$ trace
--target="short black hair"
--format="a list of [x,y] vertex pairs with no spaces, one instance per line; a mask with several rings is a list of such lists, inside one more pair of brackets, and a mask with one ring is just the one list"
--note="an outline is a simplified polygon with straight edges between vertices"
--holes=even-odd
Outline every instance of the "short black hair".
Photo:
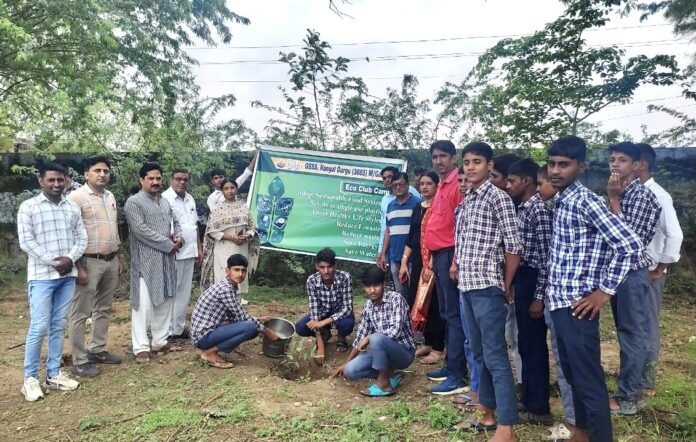
[[500,173],[502,175],[506,177],[509,175],[508,168],[513,164],[522,159],[522,158],[514,154],[503,154],[493,158],[493,169]]
[[233,254],[228,257],[227,262],[227,266],[228,268],[236,266],[248,267],[248,260],[244,255],[238,254]]
[[162,175],[162,169],[160,165],[154,162],[147,162],[143,164],[143,165],[140,169],[139,174],[140,178],[144,178],[148,173],[154,170],[158,170]]
[[226,178],[224,178],[220,183],[220,189],[223,189],[225,185],[225,184],[229,183],[233,184],[236,189],[238,190],[239,188],[238,184],[235,180]]
[[633,162],[640,161],[641,156],[639,148],[633,143],[628,141],[617,143],[609,146],[608,149],[609,154],[615,152],[624,154],[630,157]]
[[464,175],[466,174],[464,170],[463,166],[459,166],[457,169],[458,171],[458,175]]
[[394,176],[392,180],[393,182],[402,178],[404,179],[406,183],[409,183],[409,178],[408,173],[404,172],[397,172]]
[[430,149],[431,156],[435,149],[439,150],[448,154],[452,156],[456,156],[456,147],[451,141],[447,140],[437,140],[431,144]]
[[212,180],[214,176],[223,175],[221,176],[226,176],[225,171],[222,169],[218,168],[214,168],[210,171],[209,175],[211,180]]
[[428,170],[422,174],[421,178],[425,176],[429,177],[437,186],[439,183],[439,175],[433,170]]
[[336,253],[332,249],[327,247],[323,249],[318,252],[315,258],[315,262],[317,263],[321,262],[325,262],[333,266],[337,265],[336,264]]
[[560,156],[569,158],[577,161],[583,164],[586,160],[587,148],[585,141],[581,138],[574,135],[568,135],[559,138],[553,142],[548,152],[548,156]]
[[413,169],[414,176],[422,176],[426,173],[426,169],[425,168],[421,166],[418,166]]
[[484,157],[489,162],[493,157],[493,151],[490,145],[484,142],[476,141],[467,144],[464,148],[462,152],[462,159],[465,154],[469,153]]
[[393,173],[395,177],[398,173],[400,173],[399,169],[394,166],[387,166],[380,170],[380,176],[382,176],[385,172],[389,171]]
[[548,180],[549,176],[548,175],[548,168],[547,164],[543,164],[545,165],[540,166],[537,172],[538,176]]
[[111,163],[109,159],[105,156],[93,156],[85,159],[83,163],[85,171],[89,171],[91,167],[99,163],[105,163],[110,170],[111,167]]
[[639,150],[640,154],[640,160],[647,162],[649,167],[649,171],[653,172],[656,168],[656,153],[652,146],[646,143],[637,143],[636,145]]
[[42,165],[39,168],[39,175],[42,179],[48,171],[53,171],[61,173],[65,176],[67,176],[67,173],[65,168],[59,164],[58,164],[54,162],[50,162]]
[[361,277],[361,281],[365,286],[369,286],[379,284],[383,284],[385,280],[386,275],[384,271],[375,264],[372,264],[364,271]]
[[531,178],[533,183],[536,183],[537,179],[537,175],[539,168],[538,164],[532,160],[526,158],[518,161],[510,165],[507,170],[508,176],[513,175],[523,178],[527,177]]
[[190,174],[188,170],[184,168],[177,167],[172,170],[171,175],[173,176],[178,173],[183,173],[189,176],[190,178]]

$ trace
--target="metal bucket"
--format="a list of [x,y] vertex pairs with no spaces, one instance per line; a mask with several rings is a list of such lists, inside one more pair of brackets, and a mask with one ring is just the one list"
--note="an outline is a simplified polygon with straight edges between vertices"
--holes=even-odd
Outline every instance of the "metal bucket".
[[275,342],[270,340],[267,336],[263,335],[262,351],[265,356],[276,358],[280,358],[284,357],[293,335],[295,334],[295,328],[293,323],[281,318],[273,318],[266,323],[264,326],[272,330],[281,338]]

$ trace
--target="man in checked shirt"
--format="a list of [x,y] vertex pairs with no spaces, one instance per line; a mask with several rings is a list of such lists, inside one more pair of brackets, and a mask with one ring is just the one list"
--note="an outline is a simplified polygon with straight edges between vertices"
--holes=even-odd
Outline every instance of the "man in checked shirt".
[[642,246],[639,238],[620,217],[610,212],[604,200],[581,184],[579,178],[586,169],[586,144],[580,137],[566,136],[554,141],[548,153],[548,172],[550,180],[559,192],[554,198],[555,206],[552,241],[549,256],[549,276],[546,301],[555,329],[561,366],[573,393],[576,427],[570,440],[574,442],[604,442],[613,440],[611,418],[607,399],[608,393],[601,361],[599,329],[599,312],[616,292],[618,287],[638,260]]
[[330,338],[332,324],[336,327],[338,335],[337,342],[337,352],[345,352],[348,348],[346,337],[353,331],[355,324],[353,309],[353,300],[352,283],[350,274],[336,269],[336,253],[328,247],[317,253],[315,261],[316,272],[309,277],[306,284],[306,289],[309,302],[309,313],[299,320],[296,325],[296,331],[299,336],[307,337],[316,336],[317,351],[315,357],[318,364],[323,365],[325,356],[325,344]]
[[479,375],[479,407],[485,414],[480,418],[476,412],[454,427],[463,431],[496,431],[491,441],[502,442],[516,441],[512,426],[518,421],[515,384],[508,354],[505,336],[505,326],[508,309],[507,305],[512,303],[512,281],[520,261],[522,247],[518,232],[515,208],[509,195],[494,185],[489,178],[489,172],[492,166],[492,148],[484,142],[471,142],[463,150],[463,169],[470,186],[457,212],[455,232],[455,255],[450,271],[452,279],[457,279],[460,292],[460,310]]
[[611,305],[617,329],[617,336],[620,346],[620,369],[617,381],[617,392],[608,400],[612,414],[632,416],[637,412],[636,403],[642,399],[641,378],[646,356],[647,323],[648,287],[648,279],[649,267],[655,264],[646,249],[655,234],[661,211],[661,208],[654,194],[642,184],[636,173],[640,167],[640,149],[632,142],[622,142],[609,147],[611,175],[608,182],[607,189],[611,211],[625,221],[642,242],[643,249],[637,263],[633,266],[611,300]]

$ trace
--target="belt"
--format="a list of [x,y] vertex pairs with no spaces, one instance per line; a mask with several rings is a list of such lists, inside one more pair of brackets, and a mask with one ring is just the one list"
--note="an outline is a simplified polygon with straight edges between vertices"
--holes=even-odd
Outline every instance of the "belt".
[[98,259],[106,261],[110,261],[116,256],[116,252],[111,252],[113,253],[105,254],[83,254],[83,257]]

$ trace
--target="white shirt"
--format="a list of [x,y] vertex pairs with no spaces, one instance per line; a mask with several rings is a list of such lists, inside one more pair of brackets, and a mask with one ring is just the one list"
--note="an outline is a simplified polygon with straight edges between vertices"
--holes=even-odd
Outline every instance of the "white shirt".
[[[655,234],[647,249],[649,256],[657,263],[676,263],[680,258],[680,250],[683,237],[683,233],[679,223],[672,199],[668,192],[651,177],[643,184],[654,193],[662,209]],[[658,265],[656,264],[650,268],[652,270]]]
[[176,260],[182,260],[198,257],[198,249],[197,244],[198,236],[197,225],[198,217],[196,209],[196,204],[193,198],[190,194],[186,193],[183,199],[176,193],[173,188],[169,187],[166,191],[162,193],[162,197],[166,198],[169,202],[173,212],[181,227],[182,235],[184,241],[183,245],[176,255]]
[[[209,196],[207,199],[207,204],[211,214],[216,207],[224,201],[224,196],[222,190],[215,189]],[[252,171],[245,167],[244,171],[235,181],[237,184],[238,188],[241,188],[242,186],[248,179],[252,175]]]

